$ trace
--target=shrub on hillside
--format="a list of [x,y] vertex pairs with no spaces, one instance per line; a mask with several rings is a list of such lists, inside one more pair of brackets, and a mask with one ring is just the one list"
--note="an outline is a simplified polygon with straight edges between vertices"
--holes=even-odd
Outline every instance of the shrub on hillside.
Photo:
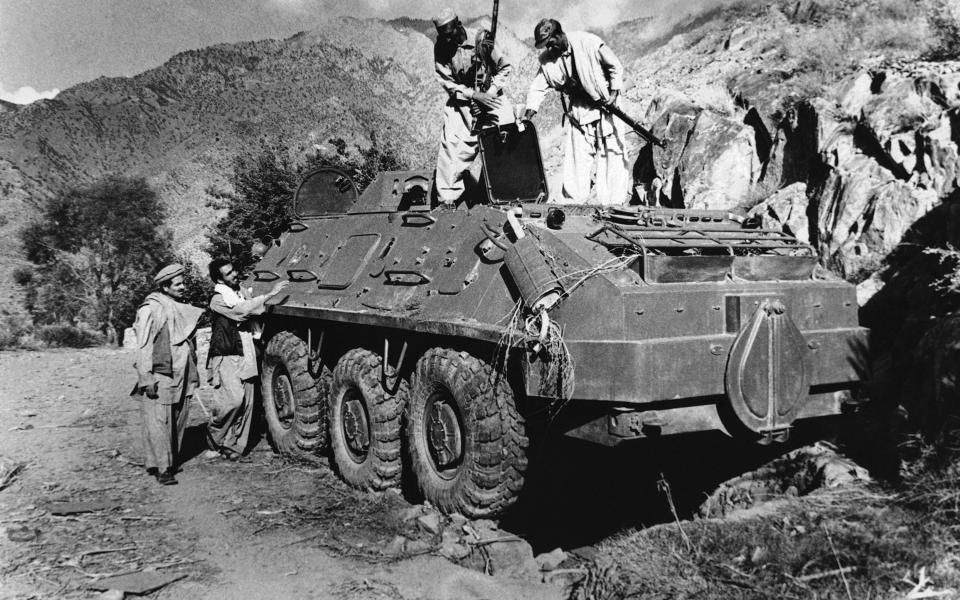
[[15,313],[11,313],[5,310],[0,310],[0,350],[18,348],[21,346],[23,339],[32,332],[33,327],[28,318],[24,315]]
[[931,12],[923,3],[906,3],[895,0],[882,0],[861,4],[839,0],[795,4],[794,10],[784,5],[783,11],[791,22],[801,25],[783,35],[781,49],[783,57],[795,66],[796,72],[791,84],[801,95],[807,97],[820,94],[824,88],[861,68],[867,58],[878,58],[915,60],[929,52],[933,38],[929,24]]
[[930,53],[930,58],[944,60],[960,58],[960,6],[950,0],[926,0],[928,19],[934,34],[935,44]]
[[[33,266],[16,270],[15,280],[25,290],[25,304],[35,323],[41,326],[58,326],[80,322],[88,323],[106,339],[120,339],[123,329],[132,323],[139,303],[153,288],[152,275],[164,264],[174,260],[171,235],[164,225],[165,211],[156,194],[143,178],[110,177],[92,184],[68,190],[46,201],[40,208],[39,218],[20,233],[26,256]],[[94,338],[59,329],[44,333],[57,344],[61,338],[66,342],[83,344]]]
[[104,334],[92,330],[86,327],[64,324],[40,326],[36,332],[37,338],[48,346],[57,347],[82,348],[99,345],[105,342]]
[[213,205],[227,211],[208,234],[209,244],[207,250],[211,256],[230,257],[241,272],[254,263],[251,247],[257,242],[267,243],[279,237],[293,219],[292,197],[302,177],[311,171],[324,166],[336,167],[350,174],[361,193],[380,171],[407,168],[391,145],[381,146],[374,137],[372,145],[366,149],[357,148],[353,154],[343,139],[331,139],[325,151],[308,155],[302,160],[295,160],[292,149],[280,143],[265,143],[259,148],[243,152],[234,159],[232,180],[234,191],[232,195],[220,194]]

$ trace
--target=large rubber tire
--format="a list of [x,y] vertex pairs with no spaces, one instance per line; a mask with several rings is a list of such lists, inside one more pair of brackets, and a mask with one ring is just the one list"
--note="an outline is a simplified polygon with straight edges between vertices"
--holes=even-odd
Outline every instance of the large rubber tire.
[[308,364],[308,348],[305,341],[290,332],[282,331],[271,338],[264,353],[261,380],[262,403],[269,437],[274,449],[282,454],[299,458],[310,458],[327,450],[328,446],[325,406],[331,378],[330,370],[324,367],[316,378],[311,374]]
[[511,388],[503,377],[498,376],[488,364],[467,353],[441,348],[432,348],[421,357],[413,374],[407,406],[405,435],[418,487],[425,498],[446,513],[458,512],[471,518],[496,517],[517,500],[527,465],[526,452],[528,443],[523,420],[517,409]]
[[388,393],[381,384],[381,357],[366,349],[353,349],[342,357],[334,369],[328,405],[328,418],[332,465],[344,481],[356,488],[364,490],[382,490],[399,486],[402,474],[401,439],[401,422],[407,386],[402,379],[395,394]]

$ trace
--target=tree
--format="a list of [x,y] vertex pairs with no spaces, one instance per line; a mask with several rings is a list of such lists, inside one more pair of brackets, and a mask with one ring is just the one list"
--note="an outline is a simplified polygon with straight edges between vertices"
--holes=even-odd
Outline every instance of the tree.
[[352,155],[343,139],[329,139],[330,151],[308,155],[298,162],[293,159],[293,153],[290,148],[280,143],[263,143],[260,148],[244,152],[236,156],[233,163],[232,181],[234,193],[223,196],[225,203],[216,205],[227,209],[225,216],[208,233],[209,244],[207,249],[211,256],[229,257],[240,271],[244,271],[255,262],[251,249],[256,242],[268,243],[281,235],[294,218],[292,198],[302,177],[311,171],[324,166],[336,167],[350,174],[361,193],[380,171],[403,169],[407,167],[390,146],[381,146],[374,135],[372,145],[366,149],[357,148],[356,154]]
[[84,322],[112,338],[119,339],[124,328],[132,322],[138,305],[153,286],[152,276],[162,264],[173,261],[171,234],[164,226],[165,211],[155,192],[143,178],[126,178],[113,176],[84,187],[75,188],[51,198],[41,206],[39,219],[22,230],[20,235],[27,258],[34,267],[16,273],[17,282],[25,288],[27,307],[36,323],[43,325]]
[[950,0],[927,0],[927,18],[933,30],[935,41],[935,45],[928,58],[935,60],[951,60],[960,57],[960,7],[957,3]]

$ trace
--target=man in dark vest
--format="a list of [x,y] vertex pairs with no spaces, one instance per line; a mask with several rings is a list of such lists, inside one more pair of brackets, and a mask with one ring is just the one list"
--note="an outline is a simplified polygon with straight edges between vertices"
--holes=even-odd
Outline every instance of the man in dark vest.
[[177,483],[175,477],[178,451],[182,442],[189,414],[189,401],[199,382],[196,358],[195,333],[202,309],[181,302],[185,292],[184,267],[179,264],[171,264],[161,269],[153,279],[159,289],[148,295],[138,310],[134,324],[138,349],[135,364],[138,380],[132,395],[140,397],[142,402],[144,458],[148,473],[156,477],[159,484],[168,485]]
[[251,298],[239,286],[239,274],[229,260],[215,259],[209,265],[209,275],[215,284],[214,292],[209,305],[212,317],[211,338],[207,364],[209,382],[217,390],[218,400],[208,425],[210,441],[225,459],[237,460],[244,454],[249,439],[254,405],[255,382],[258,372],[252,317],[265,313],[265,301],[282,291],[289,284],[285,280],[277,282],[267,294]]

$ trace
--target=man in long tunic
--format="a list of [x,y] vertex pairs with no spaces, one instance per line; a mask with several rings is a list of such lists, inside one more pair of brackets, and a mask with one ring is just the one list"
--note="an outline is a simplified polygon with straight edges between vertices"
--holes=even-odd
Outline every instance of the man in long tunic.
[[156,477],[158,482],[164,485],[176,484],[175,474],[178,456],[189,415],[189,401],[199,382],[196,358],[195,334],[202,309],[181,302],[185,293],[184,266],[172,263],[160,270],[153,279],[159,289],[148,295],[138,310],[133,326],[137,342],[137,356],[135,362],[138,380],[132,395],[140,397],[142,409],[144,458],[148,473]]
[[475,89],[478,62],[474,61],[478,43],[485,32],[480,31],[472,39],[453,11],[447,8],[434,19],[438,37],[434,48],[435,66],[440,82],[448,96],[443,112],[443,123],[435,179],[439,200],[446,205],[452,205],[460,198],[465,188],[464,177],[474,164],[479,148],[476,130],[483,127],[513,123],[515,119],[511,103],[501,93],[512,68],[495,46],[490,50],[489,67],[492,75],[489,88],[485,91]]
[[591,182],[595,167],[595,199],[598,204],[622,204],[629,200],[632,189],[632,175],[627,155],[625,140],[626,126],[600,107],[615,104],[623,86],[623,69],[619,60],[609,47],[596,35],[583,31],[564,32],[556,19],[542,19],[535,28],[535,47],[544,50],[540,56],[540,68],[529,89],[526,100],[524,119],[529,121],[538,110],[548,89],[560,90],[564,111],[564,155],[562,179],[562,198],[567,203],[588,203],[591,199]]
[[216,259],[209,264],[209,274],[216,286],[209,305],[212,315],[211,338],[207,361],[208,379],[216,390],[218,402],[208,425],[209,439],[225,458],[237,460],[244,454],[249,440],[254,407],[255,381],[258,371],[254,334],[250,326],[252,317],[265,313],[265,302],[282,291],[289,282],[281,280],[266,294],[250,299],[239,285],[239,275],[231,262],[223,259]]

